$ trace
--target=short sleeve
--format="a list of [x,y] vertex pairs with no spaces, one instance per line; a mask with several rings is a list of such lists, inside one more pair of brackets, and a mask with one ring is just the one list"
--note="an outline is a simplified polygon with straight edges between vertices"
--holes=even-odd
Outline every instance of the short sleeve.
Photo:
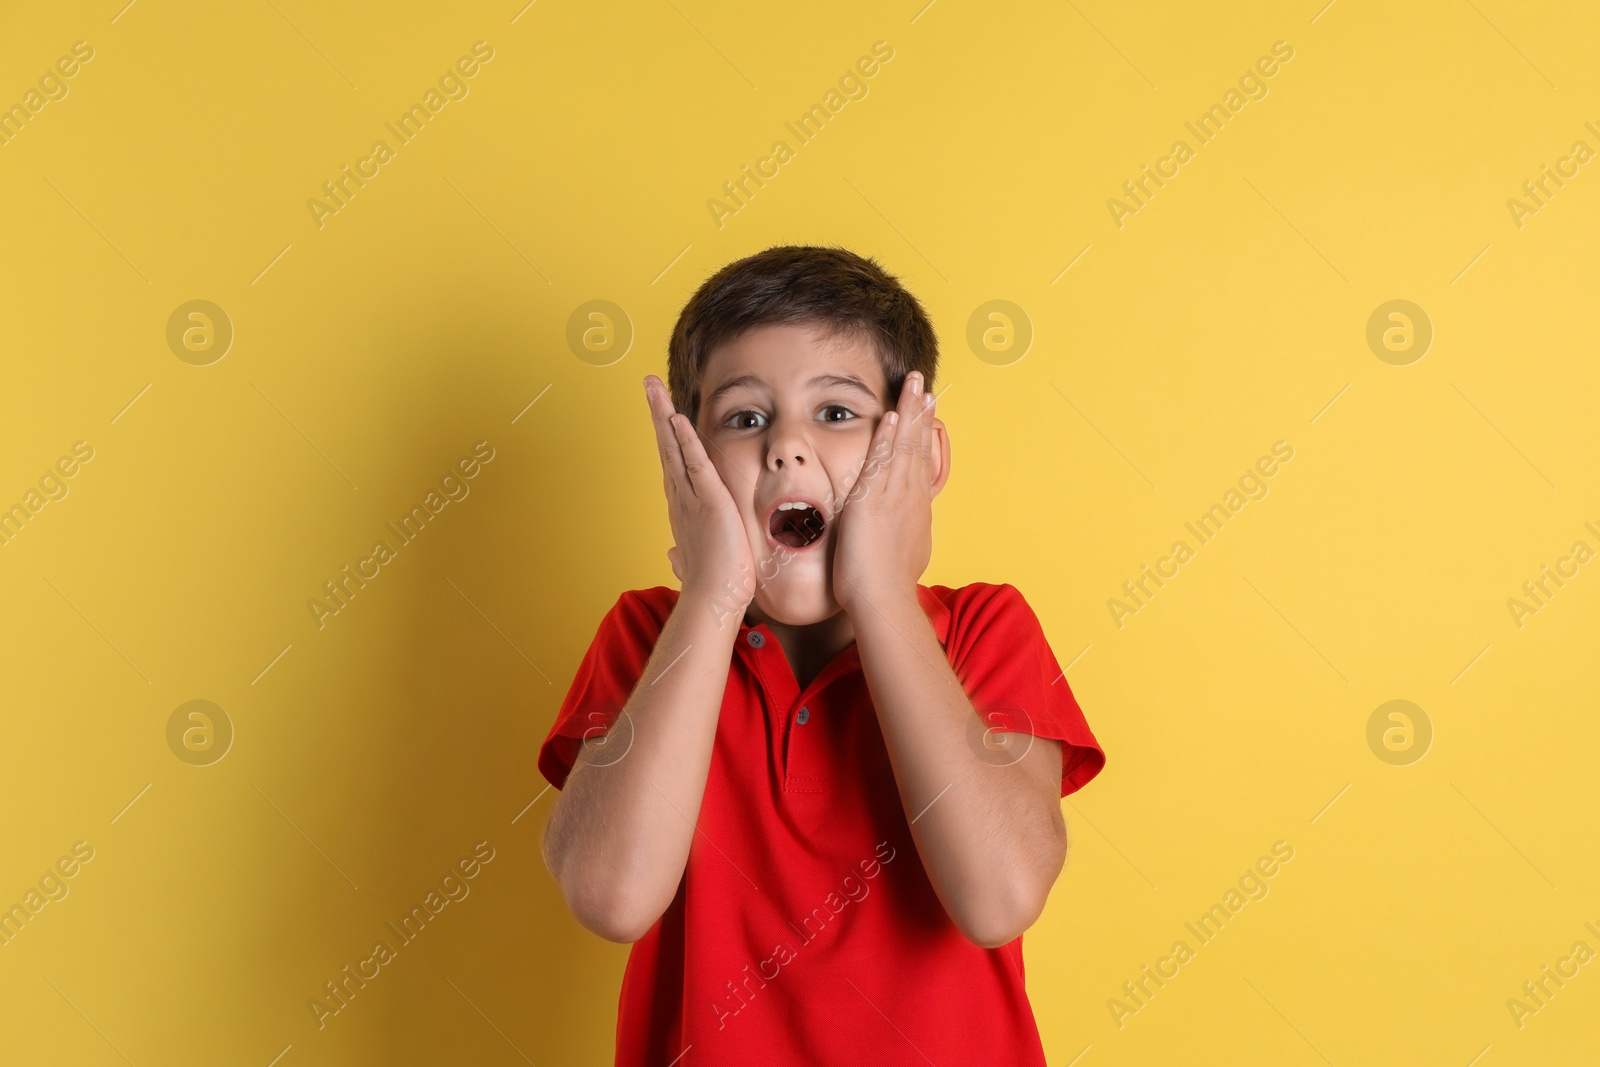
[[624,592],[601,620],[538,755],[538,770],[557,789],[563,788],[585,738],[606,734],[624,708],[644,670],[677,596],[675,591],[663,586],[652,589]]
[[979,716],[991,729],[1059,740],[1062,744],[1062,798],[1084,786],[1102,770],[1106,756],[1092,733],[1035,614],[1015,586],[978,583],[957,591],[946,646],[951,665]]

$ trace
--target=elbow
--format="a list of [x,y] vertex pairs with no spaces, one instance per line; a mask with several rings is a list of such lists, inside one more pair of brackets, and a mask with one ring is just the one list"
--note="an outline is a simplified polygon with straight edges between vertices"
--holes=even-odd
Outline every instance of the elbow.
[[1021,930],[1014,933],[996,933],[986,927],[975,929],[962,929],[963,936],[974,945],[984,949],[996,949],[1008,944],[1020,936]]
[[1061,869],[1061,864],[1056,864],[1049,878],[1030,878],[1018,877],[984,895],[981,903],[952,918],[963,936],[981,949],[993,949],[1010,944],[1027,931],[1045,911],[1054,877]]
[[1044,901],[1042,896],[1035,901],[1031,896],[1019,894],[1015,900],[1008,902],[991,901],[982,906],[968,909],[961,916],[952,916],[956,927],[968,941],[984,949],[995,949],[1015,941],[1032,926],[1042,912]]
[[665,909],[642,899],[637,892],[630,893],[614,873],[599,872],[598,876],[569,870],[556,877],[569,910],[582,926],[598,936],[615,943],[633,943],[644,937],[654,926]]
[[1007,945],[1021,937],[1045,909],[1045,902],[1018,888],[1007,894],[995,894],[977,907],[971,907],[960,915],[952,915],[956,928],[961,930],[963,936],[981,949],[997,949],[1002,945]]
[[1040,815],[1030,810],[1019,814],[1014,824],[1021,828],[1011,844],[996,861],[978,865],[982,870],[969,868],[963,890],[947,898],[951,906],[947,907],[953,921],[965,938],[983,949],[994,949],[1015,941],[1035,923],[1044,910],[1050,892],[1064,867],[1068,846],[1065,821],[1054,793],[1055,779],[1039,798]]
[[1038,920],[1046,905],[1051,890],[1064,867],[1068,844],[1065,823],[1058,806],[1051,804],[1049,832],[1039,834],[1037,847],[1028,851],[1017,867],[996,877],[964,918],[956,921],[964,936],[980,947],[991,949],[1007,944],[1021,936]]
[[630,879],[618,877],[614,870],[593,870],[593,865],[552,845],[551,838],[547,835],[544,851],[545,862],[561,891],[568,909],[583,927],[598,936],[616,943],[633,943],[644,937],[652,928],[665,910],[665,902],[658,906],[643,899],[637,890],[630,893],[627,887]]
[[653,928],[660,914],[649,915],[649,909],[641,909],[631,902],[619,900],[614,892],[590,892],[582,889],[570,890],[564,886],[563,891],[570,910],[581,925],[601,938],[616,943],[629,944],[639,941]]

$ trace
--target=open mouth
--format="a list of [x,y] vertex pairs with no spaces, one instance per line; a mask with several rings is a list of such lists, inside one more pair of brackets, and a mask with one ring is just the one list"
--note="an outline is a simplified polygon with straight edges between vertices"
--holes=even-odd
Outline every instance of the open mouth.
[[820,540],[826,530],[826,521],[820,509],[807,502],[798,500],[780,502],[768,516],[768,532],[774,542],[792,549],[804,549]]

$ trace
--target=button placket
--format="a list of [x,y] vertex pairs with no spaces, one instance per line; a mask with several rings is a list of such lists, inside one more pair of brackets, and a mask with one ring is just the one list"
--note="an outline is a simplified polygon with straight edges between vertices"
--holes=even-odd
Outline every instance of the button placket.
[[788,727],[785,731],[785,792],[808,793],[822,792],[815,765],[816,744],[820,736],[813,733],[821,726],[806,726],[812,719],[810,704],[808,703],[795,709],[792,704]]

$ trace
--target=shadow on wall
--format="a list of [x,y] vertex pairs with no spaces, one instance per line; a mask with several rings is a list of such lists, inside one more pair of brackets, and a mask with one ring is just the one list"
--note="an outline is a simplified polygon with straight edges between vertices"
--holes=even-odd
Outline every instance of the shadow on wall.
[[[551,381],[546,369],[572,358],[564,350],[528,351],[525,331],[472,336],[453,319],[434,334],[396,343],[395,366],[432,368],[395,408],[407,412],[384,435],[382,472],[362,482],[358,538],[334,567],[372,555],[373,542],[385,539],[395,554],[317,630],[307,607],[309,670],[303,673],[280,728],[295,747],[268,774],[299,811],[315,812],[307,830],[359,887],[358,891],[330,872],[283,892],[257,931],[259,955],[277,957],[294,984],[295,1036],[343,1063],[449,1062],[505,1053],[508,1041],[532,1061],[610,1062],[621,976],[628,949],[589,934],[573,920],[540,856],[542,833],[556,797],[536,768],[537,752],[599,618],[620,592],[582,563],[595,551],[584,525],[557,514],[586,472],[550,463],[574,451],[554,410],[510,424],[519,407]],[[402,516],[434,490],[437,511],[409,543],[398,536]],[[299,557],[326,556],[326,536]],[[474,477],[461,477],[462,459],[477,463]],[[278,847],[262,843],[263,869]],[[297,595],[318,591],[319,575]]]

